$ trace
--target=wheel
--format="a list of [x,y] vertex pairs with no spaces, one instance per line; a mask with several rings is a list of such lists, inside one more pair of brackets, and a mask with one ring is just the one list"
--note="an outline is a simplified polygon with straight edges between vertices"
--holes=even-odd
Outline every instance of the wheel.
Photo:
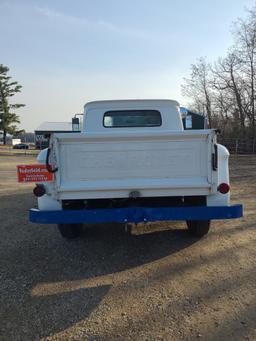
[[201,237],[207,234],[209,230],[210,226],[210,220],[206,220],[204,221],[187,221],[187,226],[189,231],[192,235],[197,237]]
[[66,238],[67,239],[73,239],[78,237],[81,236],[83,229],[83,225],[82,223],[80,224],[58,224],[58,228],[62,237]]

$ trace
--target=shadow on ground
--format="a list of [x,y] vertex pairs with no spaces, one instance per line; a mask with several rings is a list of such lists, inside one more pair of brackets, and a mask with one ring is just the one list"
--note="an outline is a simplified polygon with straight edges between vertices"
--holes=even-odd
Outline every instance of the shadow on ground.
[[[176,229],[135,236],[128,236],[121,225],[113,224],[95,226],[87,230],[83,238],[73,241],[67,241],[61,238],[55,226],[30,224],[28,220],[28,209],[34,206],[34,199],[30,193],[19,194],[1,197],[1,207],[0,211],[2,219],[0,248],[1,270],[1,302],[0,306],[2,330],[1,335],[7,340],[17,339],[17,334],[20,340],[32,340],[50,335],[68,328],[87,317],[99,304],[111,287],[111,282],[103,285],[50,295],[32,296],[32,291],[39,283],[51,283],[89,279],[122,271],[136,267],[175,253],[193,244],[197,240],[190,237],[185,230]],[[15,213],[12,207],[15,202]]]

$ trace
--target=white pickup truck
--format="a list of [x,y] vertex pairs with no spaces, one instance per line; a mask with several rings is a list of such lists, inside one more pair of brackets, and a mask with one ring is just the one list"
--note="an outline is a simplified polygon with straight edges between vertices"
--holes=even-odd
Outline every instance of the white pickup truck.
[[194,235],[200,237],[208,233],[211,219],[226,219],[242,217],[242,205],[230,205],[230,192],[228,162],[229,154],[226,148],[216,143],[216,131],[212,129],[184,130],[178,102],[170,100],[117,100],[115,101],[99,101],[87,103],[84,108],[83,128],[81,133],[56,133],[51,136],[49,148],[42,151],[38,156],[38,162],[46,165],[49,172],[54,173],[53,181],[37,184],[33,192],[38,198],[38,209],[30,209],[30,221],[40,223],[58,224],[61,235],[67,238],[74,238],[81,234],[84,223],[100,223],[109,222],[132,223],[156,221],[185,220],[189,231]]

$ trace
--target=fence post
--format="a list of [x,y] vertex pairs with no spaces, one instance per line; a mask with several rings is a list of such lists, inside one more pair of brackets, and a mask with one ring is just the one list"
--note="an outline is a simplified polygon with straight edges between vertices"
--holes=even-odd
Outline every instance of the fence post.
[[236,139],[235,150],[236,155],[238,152],[238,139]]

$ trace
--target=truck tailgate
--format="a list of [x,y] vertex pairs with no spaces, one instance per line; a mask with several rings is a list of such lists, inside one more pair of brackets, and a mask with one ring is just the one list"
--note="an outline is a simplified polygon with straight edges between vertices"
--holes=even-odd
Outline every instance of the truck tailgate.
[[217,183],[217,171],[212,170],[212,153],[214,153],[215,134],[214,130],[192,130],[194,131],[145,133],[139,136],[134,133],[94,135],[87,133],[55,134],[53,140],[53,147],[58,169],[56,173],[56,195],[61,199],[117,198],[128,197],[131,191],[139,191],[142,196],[171,196],[194,195],[207,195],[216,191]]

